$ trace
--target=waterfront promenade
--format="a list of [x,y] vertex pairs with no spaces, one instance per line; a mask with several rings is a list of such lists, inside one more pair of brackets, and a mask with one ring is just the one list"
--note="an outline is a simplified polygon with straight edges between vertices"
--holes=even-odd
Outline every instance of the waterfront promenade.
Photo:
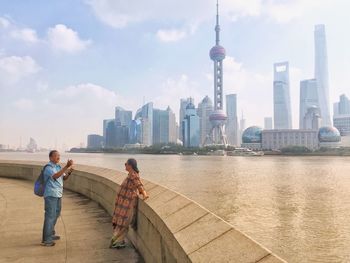
[[[235,262],[246,263],[250,262],[269,263],[280,263],[285,262],[255,241],[206,209],[182,195],[156,184],[143,179],[144,186],[151,197],[145,201],[139,200],[137,215],[137,230],[129,229],[128,237],[145,262],[153,263],[174,262],[184,263],[197,262],[214,263]],[[121,254],[112,254],[120,252],[107,249],[110,233],[110,219],[108,215],[112,214],[116,193],[125,177],[125,173],[105,168],[82,165],[76,165],[74,173],[65,184],[65,189],[70,191],[64,198],[62,220],[57,230],[65,232],[66,236],[60,241],[61,245],[52,249],[57,249],[57,253],[64,258],[62,262],[135,262],[140,261],[134,250],[123,250]],[[17,231],[15,226],[20,225],[18,233],[12,237],[11,242],[5,242],[6,251],[4,255],[0,254],[0,258],[21,257],[31,257],[35,263],[42,257],[44,262],[55,259],[56,253],[42,254],[42,248],[37,245],[40,240],[42,217],[36,213],[42,209],[40,202],[33,201],[35,197],[32,191],[32,182],[38,175],[44,163],[28,161],[0,161],[0,177],[12,178],[2,180],[11,186],[8,191],[1,185],[2,196],[1,211],[6,211],[5,217],[12,216],[14,221],[7,219],[1,223],[8,236]],[[23,185],[24,190],[16,189],[18,183]],[[102,210],[92,201],[96,201],[107,213]],[[31,262],[27,261],[13,259],[12,262]],[[7,197],[11,191],[15,198]],[[16,203],[21,208],[17,211]],[[28,183],[20,179],[30,180]],[[86,197],[79,197],[78,193]],[[23,194],[23,199],[18,199]]]
[[61,240],[56,242],[56,246],[52,247],[42,247],[40,245],[44,212],[42,198],[36,197],[33,193],[33,187],[31,182],[21,180],[0,178],[0,263],[19,262],[28,263],[53,262],[57,263],[66,262],[76,263],[81,262],[87,263],[108,262],[142,262],[141,258],[130,243],[128,248],[121,250],[109,249],[108,247],[111,234],[111,218],[97,203],[86,198],[78,194],[68,191],[64,193],[62,214],[57,224],[56,230],[61,237]]

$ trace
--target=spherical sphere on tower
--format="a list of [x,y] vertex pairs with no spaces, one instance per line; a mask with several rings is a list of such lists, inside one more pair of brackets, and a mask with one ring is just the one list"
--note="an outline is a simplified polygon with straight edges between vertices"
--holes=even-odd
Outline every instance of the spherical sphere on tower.
[[226,53],[225,48],[219,45],[217,45],[213,47],[210,51],[210,58],[215,61],[220,61],[224,59],[226,55]]
[[227,119],[227,117],[224,111],[222,110],[214,110],[209,117],[209,119],[212,124],[212,126],[216,126],[225,124]]

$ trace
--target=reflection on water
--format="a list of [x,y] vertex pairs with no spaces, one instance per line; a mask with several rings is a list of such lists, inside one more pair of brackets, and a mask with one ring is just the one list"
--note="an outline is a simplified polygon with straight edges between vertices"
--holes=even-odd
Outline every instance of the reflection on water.
[[[283,258],[291,262],[350,262],[350,157],[257,157],[173,156],[136,155],[143,177],[182,193],[206,207],[226,220]],[[78,163],[112,168],[120,170],[124,168],[125,161],[128,155],[104,154],[63,154],[64,158],[72,158]],[[7,153],[0,155],[0,159],[45,160],[47,155],[41,154]]]

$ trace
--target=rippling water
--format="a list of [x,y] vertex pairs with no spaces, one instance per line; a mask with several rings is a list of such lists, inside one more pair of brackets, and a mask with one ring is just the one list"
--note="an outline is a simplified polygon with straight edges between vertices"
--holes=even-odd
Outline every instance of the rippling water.
[[[278,255],[290,262],[350,262],[350,157],[237,157],[142,155],[136,155],[141,171],[142,177],[166,186],[185,195],[201,204],[253,238]],[[120,170],[124,168],[125,161],[128,155],[114,154],[63,154],[64,159],[68,157],[72,158],[78,163],[112,168]],[[0,159],[37,160],[46,160],[46,154],[0,153]]]

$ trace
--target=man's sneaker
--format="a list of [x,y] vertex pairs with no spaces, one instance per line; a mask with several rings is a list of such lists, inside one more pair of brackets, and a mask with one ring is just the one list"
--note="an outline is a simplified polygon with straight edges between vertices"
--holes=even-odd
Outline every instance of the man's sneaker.
[[47,243],[46,242],[42,242],[41,245],[41,246],[50,247],[55,246],[55,242],[51,242]]
[[52,238],[52,240],[60,240],[60,236],[57,235],[53,235]]

